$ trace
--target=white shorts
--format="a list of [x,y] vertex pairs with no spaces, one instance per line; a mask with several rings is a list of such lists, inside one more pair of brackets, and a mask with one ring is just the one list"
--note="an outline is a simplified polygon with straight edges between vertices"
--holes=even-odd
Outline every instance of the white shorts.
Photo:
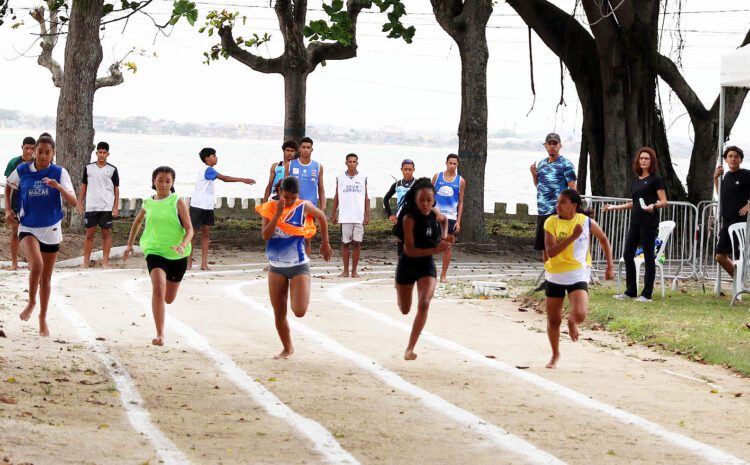
[[360,243],[362,242],[364,233],[364,225],[360,223],[341,223],[342,239],[342,243],[347,244],[351,243],[352,241]]

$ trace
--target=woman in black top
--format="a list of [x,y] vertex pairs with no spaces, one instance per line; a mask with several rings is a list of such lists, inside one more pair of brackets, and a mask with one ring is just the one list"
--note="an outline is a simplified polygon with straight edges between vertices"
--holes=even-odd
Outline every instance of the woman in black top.
[[399,259],[395,276],[398,306],[402,314],[408,314],[411,307],[414,284],[417,283],[418,299],[418,308],[409,340],[404,356],[405,360],[413,360],[417,358],[414,348],[426,323],[427,315],[436,284],[436,271],[433,255],[449,250],[452,244],[447,241],[448,223],[447,218],[434,208],[435,202],[435,188],[429,178],[419,178],[405,195],[403,207],[400,212],[394,231],[399,240]]
[[655,277],[655,241],[658,234],[659,216],[656,210],[668,206],[663,182],[657,175],[658,164],[655,151],[649,147],[642,147],[636,153],[632,166],[635,177],[632,182],[632,200],[626,204],[618,205],[604,205],[604,211],[613,210],[632,209],[629,228],[624,248],[623,257],[626,269],[626,279],[627,285],[624,293],[615,295],[615,299],[634,299],[637,295],[636,270],[634,261],[636,249],[640,245],[643,251],[645,271],[643,291],[637,301],[651,302]]
[[[734,276],[734,267],[733,260],[739,257],[730,257],[732,250],[732,240],[729,235],[729,228],[733,223],[746,222],[749,208],[748,200],[750,200],[750,171],[740,168],[745,153],[739,147],[731,146],[725,149],[723,153],[723,159],[727,163],[729,170],[723,177],[720,194],[721,214],[721,227],[718,242],[715,249],[716,253],[715,258],[730,276]],[[714,186],[718,191],[718,180],[725,171],[720,163],[714,174]]]

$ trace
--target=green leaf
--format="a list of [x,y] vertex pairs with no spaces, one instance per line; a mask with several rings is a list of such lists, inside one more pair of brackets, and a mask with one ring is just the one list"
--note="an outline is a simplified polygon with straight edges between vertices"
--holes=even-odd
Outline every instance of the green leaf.
[[114,5],[112,4],[105,4],[104,6],[103,4],[102,15],[103,16],[105,16],[113,12],[114,8]]

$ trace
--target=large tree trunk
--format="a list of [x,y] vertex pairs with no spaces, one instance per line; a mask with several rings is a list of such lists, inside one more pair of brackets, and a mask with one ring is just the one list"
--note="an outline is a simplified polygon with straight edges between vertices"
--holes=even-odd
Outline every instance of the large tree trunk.
[[487,65],[489,56],[486,37],[486,26],[492,11],[492,0],[466,0],[462,2],[456,2],[449,0],[431,0],[434,13],[441,27],[451,36],[458,46],[462,62],[461,101],[461,111],[458,131],[460,164],[459,170],[466,182],[462,220],[462,239],[471,242],[482,242],[487,238],[484,219],[484,192],[485,170],[487,155]]
[[285,105],[284,128],[284,140],[292,140],[298,143],[301,138],[305,137],[306,131],[306,82],[308,75],[304,70],[293,70],[284,74],[284,91]]
[[[80,186],[81,174],[84,167],[88,162],[94,146],[93,108],[98,69],[102,59],[102,52],[99,34],[99,30],[102,13],[103,0],[75,0],[72,5],[65,52],[64,69],[57,111],[56,135],[57,139],[57,162],[70,172],[76,193]],[[75,227],[81,227],[75,217],[71,223]]]

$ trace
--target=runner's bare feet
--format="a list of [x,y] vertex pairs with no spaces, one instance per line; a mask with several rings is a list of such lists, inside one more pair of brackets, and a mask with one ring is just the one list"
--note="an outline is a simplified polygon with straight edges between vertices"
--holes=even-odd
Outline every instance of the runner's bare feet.
[[29,301],[27,305],[23,311],[19,314],[20,319],[24,321],[28,321],[34,310],[35,306],[35,301]]
[[189,259],[188,261],[187,270],[191,270],[192,268],[192,260]]
[[208,265],[201,265],[201,270],[205,271],[209,271],[210,269]]
[[408,350],[405,352],[404,359],[408,361],[416,360],[417,358],[417,354],[411,350]]
[[49,337],[49,330],[46,321],[47,320],[40,317],[39,322],[39,332],[40,336],[47,337]]
[[361,276],[355,271],[354,270],[351,274],[351,277],[354,278],[358,278]]
[[569,335],[571,339],[575,342],[579,339],[579,334],[577,326],[569,317],[567,322],[569,331]]
[[110,267],[109,263],[107,262],[102,264],[102,268],[107,269],[111,268]]
[[16,263],[12,263],[10,269],[12,271],[17,271],[18,269],[18,264]]
[[440,278],[440,283],[447,283],[447,277],[445,275],[441,275]]
[[342,272],[342,273],[337,276],[340,277],[344,278],[349,277],[349,275],[348,271],[346,271]]
[[156,346],[163,346],[164,344],[164,340],[163,336],[162,336],[152,339],[152,344]]
[[549,362],[545,367],[551,369],[556,368],[556,365],[559,359],[559,353],[557,354],[553,354]]
[[294,350],[292,349],[288,351],[283,349],[280,353],[273,357],[273,359],[280,360],[289,359],[287,358],[291,357],[294,352]]

